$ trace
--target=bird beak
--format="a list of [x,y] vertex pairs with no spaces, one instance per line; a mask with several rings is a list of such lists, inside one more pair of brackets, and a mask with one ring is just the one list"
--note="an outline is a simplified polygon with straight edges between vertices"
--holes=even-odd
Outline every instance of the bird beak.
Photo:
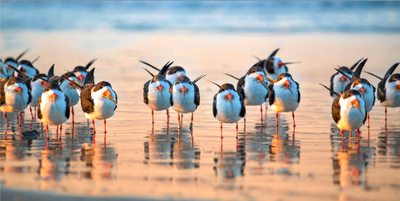
[[24,106],[26,106],[24,99],[21,93],[22,88],[20,87],[16,88],[15,91],[17,91],[17,92],[21,98],[23,102]]
[[103,94],[106,98],[114,102],[115,104],[116,106],[117,104],[114,98],[111,94],[110,90],[106,90]]
[[76,78],[78,78],[79,82],[81,82],[82,84],[84,77],[83,75],[80,75]]
[[400,92],[400,85],[399,83],[396,87]]
[[163,100],[163,96],[162,91],[164,88],[161,84],[158,86],[157,87],[158,90],[161,95],[161,96]]
[[284,62],[283,64],[280,60],[278,63],[278,67],[281,68],[284,64]]
[[74,89],[75,89],[75,85],[73,83],[69,82],[69,85]]
[[185,95],[188,90],[187,88],[183,87],[179,90],[183,93],[183,94],[185,98]]
[[340,79],[341,82],[344,82],[348,79],[344,76],[341,76]]
[[56,93],[52,93],[50,96],[50,99],[54,102],[55,106],[55,108],[57,111],[56,100],[58,96]]
[[355,107],[359,110],[362,115],[364,115],[362,112],[361,108],[359,104],[359,100],[358,99],[354,99],[352,102]]
[[363,93],[367,91],[364,87],[363,87],[359,89],[359,91],[363,96]]
[[287,80],[282,84],[286,86],[286,87],[292,94],[293,96],[293,93],[290,87],[290,83],[289,80]]
[[7,69],[10,70],[11,68],[12,70],[11,65],[7,65]]
[[232,110],[233,108],[234,110],[232,101],[233,95],[231,93],[228,93],[225,97],[227,98],[230,103],[232,107]]
[[26,69],[25,68],[21,68],[21,71],[24,73],[26,73]]
[[260,83],[261,84],[268,90],[268,87],[264,81],[263,77],[265,77],[263,75],[259,74],[258,75],[256,78]]
[[44,87],[47,83],[47,82],[43,80],[42,82],[41,80],[41,83]]

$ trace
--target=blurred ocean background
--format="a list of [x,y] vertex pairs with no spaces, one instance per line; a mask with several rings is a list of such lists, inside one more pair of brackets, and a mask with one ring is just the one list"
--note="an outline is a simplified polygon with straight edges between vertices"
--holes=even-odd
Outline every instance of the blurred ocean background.
[[178,1],[99,1],[95,2],[87,1],[59,1],[55,2],[45,1],[14,2],[6,1],[1,1],[0,13],[1,17],[1,32],[30,30],[41,31],[111,29],[122,31],[138,31],[209,32],[234,33],[232,32],[273,33],[343,32],[348,33],[400,33],[400,1],[343,1],[339,2],[333,1],[308,1],[303,2],[287,1],[280,2],[276,1],[195,1],[186,2]]

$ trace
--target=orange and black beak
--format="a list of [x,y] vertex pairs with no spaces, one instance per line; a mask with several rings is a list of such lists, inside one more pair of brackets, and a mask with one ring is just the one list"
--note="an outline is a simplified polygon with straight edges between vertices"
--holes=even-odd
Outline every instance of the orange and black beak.
[[232,107],[232,110],[233,108],[234,110],[232,101],[233,95],[231,93],[229,93],[224,97],[227,98],[230,103]]
[[398,84],[396,87],[400,92],[400,83],[399,82],[395,82]]
[[56,100],[58,96],[56,93],[52,93],[49,97],[50,97],[50,99],[54,102],[55,106],[56,110],[57,109],[56,102]]
[[42,79],[41,84],[44,86],[46,86],[47,82],[43,80]]
[[287,80],[283,83],[284,87],[285,85],[287,89],[293,94],[293,93],[290,87],[290,82],[291,81]]
[[21,71],[24,73],[26,73],[26,69],[25,68],[21,68]]
[[363,87],[359,89],[359,91],[363,96],[364,92],[368,91],[367,90]]
[[341,76],[340,79],[341,82],[344,82],[348,79],[344,76]]
[[358,99],[354,99],[352,102],[355,107],[359,110],[362,115],[364,115],[359,104],[359,100]]
[[268,87],[264,81],[263,77],[265,77],[263,75],[259,74],[258,75],[256,78],[260,83],[261,84],[268,90]]
[[186,87],[182,87],[180,90],[181,94],[182,92],[185,98],[185,95],[188,90]]
[[74,89],[75,89],[75,85],[71,82],[69,82],[69,85]]
[[278,67],[281,68],[284,64],[280,61],[278,63]]
[[21,93],[22,89],[21,87],[17,87],[15,90],[16,92],[17,90],[17,92],[21,98],[23,102],[24,106],[26,106],[24,99]]
[[77,77],[79,81],[80,82],[82,83],[84,80],[84,76],[82,75],[80,75]]
[[7,69],[10,70],[11,68],[12,70],[11,65],[7,65]]
[[106,90],[103,94],[106,98],[114,102],[115,104],[116,106],[117,104],[117,103],[114,98],[111,94],[110,90]]
[[163,97],[162,90],[165,88],[160,84],[160,85],[156,87],[161,95],[162,99]]

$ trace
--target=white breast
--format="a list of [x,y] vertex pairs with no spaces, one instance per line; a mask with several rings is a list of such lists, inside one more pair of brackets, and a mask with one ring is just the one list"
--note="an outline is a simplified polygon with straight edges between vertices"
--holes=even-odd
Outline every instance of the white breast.
[[383,102],[381,102],[381,105],[387,107],[399,107],[400,105],[400,91],[395,88],[397,85],[397,83],[395,82],[388,83],[388,79],[385,84],[386,92],[386,100]]
[[[239,121],[242,117],[240,115],[241,107],[240,98],[237,92],[236,92],[232,90],[225,90],[217,95],[216,102],[217,115],[216,116],[217,120],[221,123],[235,123]],[[230,103],[225,97],[229,92],[233,95],[232,100],[232,106]],[[233,109],[232,107],[233,104]]]
[[[49,90],[49,91],[42,93],[40,106],[42,117],[41,121],[45,124],[52,125],[58,125],[62,124],[68,120],[68,119],[65,115],[67,109],[69,110],[66,105],[65,96],[61,91],[57,90]],[[56,93],[58,96],[55,103],[49,97],[52,93]]]
[[103,94],[106,90],[110,90],[111,94],[114,98],[115,101],[116,99],[116,95],[112,88],[108,86],[107,86],[102,89],[95,92],[93,92],[94,87],[92,90],[92,97],[94,104],[94,111],[91,113],[85,113],[86,118],[96,120],[101,120],[109,118],[114,115],[115,107],[115,103],[108,99],[103,96]]
[[[194,86],[186,83],[179,83],[181,84],[174,85],[173,88],[173,94],[172,92],[173,100],[173,110],[179,113],[190,113],[194,112],[197,108],[197,107],[194,102],[195,96]],[[183,87],[184,85],[188,90],[185,95],[185,96],[178,91]]]
[[365,104],[362,98],[358,96],[356,96],[359,100],[359,104],[362,111],[362,115],[360,112],[356,107],[355,108],[351,102],[351,101],[355,99],[355,96],[345,99],[340,98],[341,114],[341,118],[338,122],[337,125],[339,129],[344,130],[351,130],[358,129],[365,123],[363,123],[366,113]]
[[45,88],[41,83],[42,80],[41,79],[37,79],[36,81],[31,83],[32,90],[31,91],[32,99],[29,105],[33,107],[37,107],[38,105],[38,100],[39,98],[42,94]]
[[[244,101],[245,105],[262,105],[266,100],[266,98],[268,94],[268,91],[255,77],[248,75],[245,78],[245,83],[244,87],[245,97]],[[262,74],[264,73],[259,73]]]
[[290,79],[289,78],[290,84],[290,89],[292,90],[293,94],[287,89],[285,85],[281,84],[284,83],[287,79],[285,78],[274,84],[273,89],[275,93],[275,98],[274,102],[271,106],[274,112],[295,112],[299,105],[298,98],[299,91],[297,89],[297,84]]
[[[61,90],[63,91],[66,96],[68,96],[69,100],[70,106],[71,107],[75,106],[79,101],[80,96],[77,90],[75,90],[69,83],[71,82],[67,80],[63,80],[65,81],[60,85]],[[69,77],[69,79],[70,79],[78,83],[79,83],[78,79],[74,77]]]
[[161,82],[161,84],[164,88],[162,89],[161,94],[157,88],[160,84],[159,80],[156,82],[150,83],[148,86],[148,99],[149,101],[147,105],[151,110],[159,111],[168,109],[171,105],[170,104],[170,95],[169,91],[170,87],[168,83],[164,82]]
[[[5,104],[3,104],[0,108],[2,112],[20,112],[22,111],[28,106],[29,94],[28,90],[25,84],[15,83],[17,84],[14,84],[4,88],[5,92]],[[23,97],[23,102],[20,96],[15,90],[18,86],[22,88],[21,94]]]

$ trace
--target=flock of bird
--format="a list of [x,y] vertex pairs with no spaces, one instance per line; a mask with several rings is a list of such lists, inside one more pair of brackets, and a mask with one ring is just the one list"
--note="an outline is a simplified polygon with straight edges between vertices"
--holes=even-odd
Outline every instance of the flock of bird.
[[4,113],[7,126],[8,127],[7,113],[14,112],[19,112],[20,122],[21,127],[22,114],[20,113],[30,105],[30,110],[33,120],[34,116],[31,107],[37,108],[37,117],[46,125],[47,139],[49,139],[48,126],[53,125],[60,126],[60,134],[62,129],[62,124],[66,122],[70,116],[70,108],[72,108],[72,123],[73,122],[74,112],[73,108],[80,100],[82,109],[87,118],[92,120],[94,130],[95,128],[95,120],[104,120],[104,131],[106,134],[106,119],[112,117],[117,106],[117,95],[109,82],[102,81],[95,84],[94,79],[94,67],[88,73],[88,70],[95,60],[90,61],[85,67],[81,66],[74,67],[73,71],[69,71],[60,76],[54,75],[54,65],[49,69],[48,74],[40,74],[38,70],[33,66],[35,60],[31,62],[27,60],[18,60],[28,51],[25,51],[16,58],[8,57],[4,61],[0,60],[1,68],[1,89],[0,93],[1,99],[1,104],[0,109]]
[[[70,118],[70,106],[72,110],[72,123],[74,123],[74,112],[73,108],[80,100],[82,109],[87,119],[91,119],[95,130],[95,120],[104,120],[104,132],[106,132],[106,119],[112,117],[117,106],[117,95],[109,82],[104,81],[94,84],[94,68],[88,72],[89,68],[96,60],[91,61],[84,67],[80,65],[60,76],[54,76],[54,64],[49,70],[47,75],[41,73],[32,65],[37,59],[31,62],[27,60],[18,60],[27,52],[25,51],[15,59],[10,57],[0,61],[1,67],[1,111],[5,113],[5,118],[8,126],[7,113],[12,112],[21,112],[29,106],[37,108],[37,115],[46,126],[48,140],[48,125],[58,125],[62,130],[62,124]],[[263,116],[263,102],[267,110],[267,99],[271,108],[276,114],[276,125],[279,126],[278,114],[282,112],[292,112],[293,126],[296,126],[294,113],[299,105],[301,96],[298,84],[288,72],[287,65],[299,62],[284,62],[276,55],[279,49],[275,49],[267,59],[259,59],[241,78],[226,74],[238,81],[235,91],[234,85],[227,83],[220,85],[212,81],[209,81],[220,88],[213,98],[213,116],[219,121],[221,130],[221,138],[224,123],[236,123],[236,138],[238,134],[238,121],[243,118],[246,124],[246,106],[260,106],[261,120]],[[360,76],[367,59],[362,58],[349,68],[345,66],[339,67],[330,79],[330,87],[320,84],[330,91],[330,95],[334,100],[332,104],[332,116],[342,134],[343,141],[343,130],[356,130],[359,137],[359,129],[367,119],[369,128],[369,114],[375,103],[375,87],[366,79]],[[179,66],[171,66],[174,62],[167,62],[161,69],[143,61],[139,61],[159,72],[155,74],[144,68],[153,78],[144,84],[143,91],[144,103],[151,109],[152,121],[154,125],[154,111],[161,111],[166,110],[167,122],[169,123],[169,107],[178,113],[179,130],[183,126],[183,114],[191,113],[190,130],[193,126],[193,115],[200,103],[200,91],[196,83],[207,75],[202,75],[191,81],[183,67]],[[387,107],[400,107],[400,74],[392,74],[400,63],[395,63],[382,78],[370,72],[365,72],[380,79],[377,92],[378,99],[385,108],[385,121],[387,118]],[[32,109],[30,109],[33,118]]]

